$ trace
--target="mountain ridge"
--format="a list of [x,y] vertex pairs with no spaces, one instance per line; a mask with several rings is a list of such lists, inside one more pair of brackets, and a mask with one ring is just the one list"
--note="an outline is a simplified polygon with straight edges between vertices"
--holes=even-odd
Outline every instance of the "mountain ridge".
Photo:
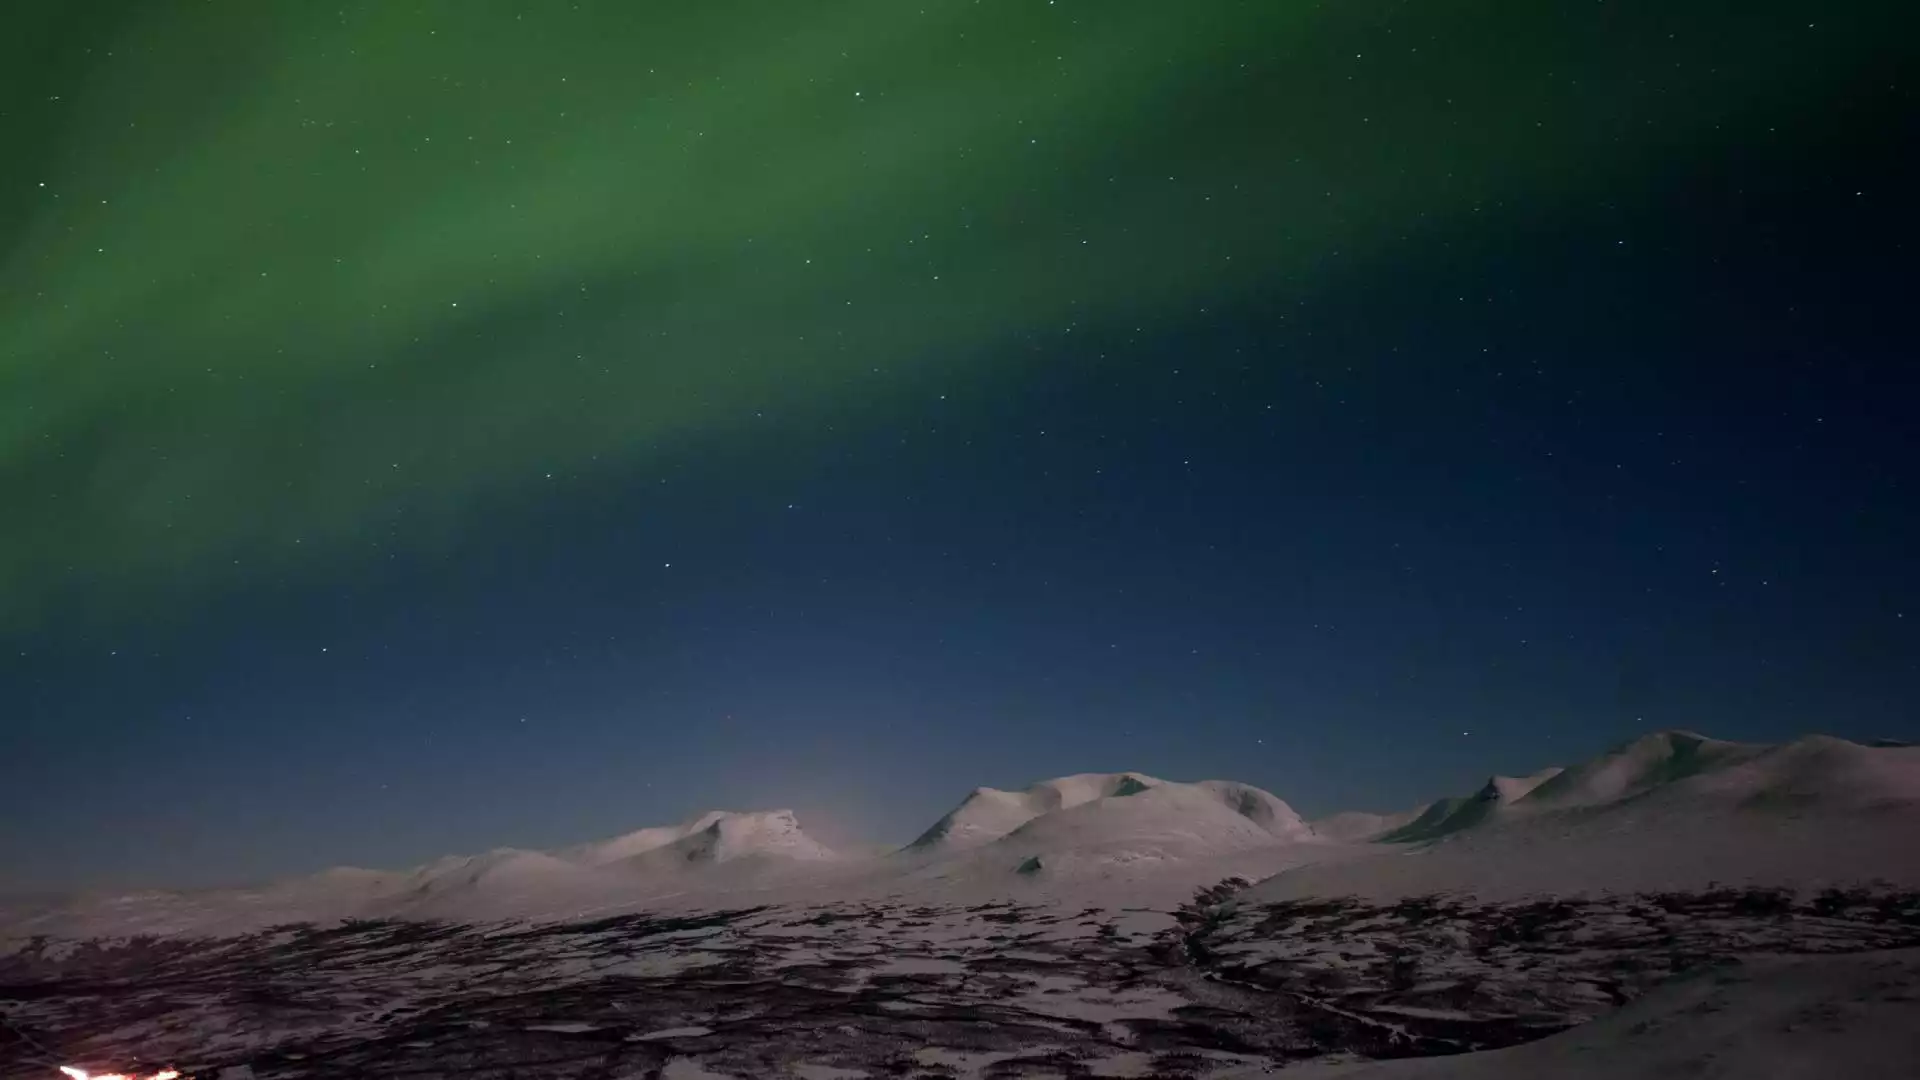
[[[813,840],[792,810],[708,811],[677,822],[547,851],[510,848],[447,856],[397,871],[339,867],[246,889],[142,892],[60,898],[12,909],[0,934],[40,927],[144,926],[162,934],[348,917],[453,919],[562,918],[745,891],[947,889],[996,895],[1007,890],[1111,888],[1164,878],[1171,890],[1228,876],[1285,877],[1294,891],[1385,890],[1474,882],[1483,874],[1508,891],[1606,875],[1658,885],[1702,873],[1775,875],[1817,866],[1829,877],[1859,863],[1885,863],[1905,874],[1895,832],[1920,820],[1920,746],[1872,746],[1820,735],[1772,745],[1715,740],[1688,730],[1643,735],[1576,764],[1517,777],[1493,776],[1472,795],[1444,798],[1400,814],[1344,813],[1307,823],[1274,793],[1236,781],[1174,782],[1139,772],[1071,774],[1012,791],[977,787],[911,843],[885,855],[847,856]],[[1798,837],[1792,858],[1767,851],[1765,836],[1784,827]],[[1466,858],[1445,878],[1449,851]],[[1381,859],[1407,849],[1428,858]]]

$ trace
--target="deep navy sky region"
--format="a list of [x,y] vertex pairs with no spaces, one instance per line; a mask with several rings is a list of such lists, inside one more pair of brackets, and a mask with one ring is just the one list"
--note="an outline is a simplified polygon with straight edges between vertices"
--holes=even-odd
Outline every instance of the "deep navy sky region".
[[171,9],[108,1],[31,6],[0,58],[0,889],[215,883],[509,846],[555,846],[720,809],[792,807],[827,841],[906,841],[970,790],[1098,769],[1255,782],[1312,814],[1401,807],[1672,726],[1738,739],[1920,737],[1920,519],[1914,302],[1919,143],[1911,45],[1884,4],[1043,2],[315,5],[250,1]]

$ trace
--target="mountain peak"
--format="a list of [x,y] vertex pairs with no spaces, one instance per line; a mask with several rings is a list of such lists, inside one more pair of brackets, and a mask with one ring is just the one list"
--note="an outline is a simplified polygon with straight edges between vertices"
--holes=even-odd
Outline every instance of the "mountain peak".
[[1561,767],[1554,766],[1526,776],[1516,777],[1497,775],[1491,776],[1476,796],[1477,800],[1510,803],[1525,797],[1545,782],[1554,778],[1564,771]]

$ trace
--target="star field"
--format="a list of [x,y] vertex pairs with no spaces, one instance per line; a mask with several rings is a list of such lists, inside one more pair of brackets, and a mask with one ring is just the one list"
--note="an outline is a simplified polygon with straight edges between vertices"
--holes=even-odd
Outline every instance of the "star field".
[[179,10],[92,0],[25,8],[0,69],[0,888],[213,881],[582,839],[724,806],[791,806],[824,838],[902,840],[968,789],[1098,768],[1252,781],[1311,813],[1410,805],[1496,770],[1526,772],[1652,728],[1695,727],[1726,738],[1915,736],[1915,512],[1912,90],[1899,79],[1906,48],[1879,5],[1441,4],[946,0],[834,4],[210,3]]

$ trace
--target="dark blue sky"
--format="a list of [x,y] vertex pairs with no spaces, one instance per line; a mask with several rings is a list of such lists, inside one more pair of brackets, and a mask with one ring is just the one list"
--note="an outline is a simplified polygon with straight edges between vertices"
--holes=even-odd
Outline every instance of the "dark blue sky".
[[[445,534],[409,543],[401,513],[356,524],[358,555],[239,582],[192,581],[145,608],[98,604],[110,576],[66,584],[73,605],[9,624],[0,668],[0,887],[221,882],[349,864],[404,865],[450,851],[562,844],[720,808],[794,807],[823,838],[906,841],[977,784],[1011,787],[1065,772],[1134,769],[1177,779],[1234,778],[1269,788],[1305,813],[1400,808],[1506,773],[1584,757],[1646,730],[1681,726],[1732,739],[1918,737],[1920,593],[1913,282],[1916,137],[1912,93],[1834,67],[1805,108],[1733,116],[1709,138],[1647,155],[1599,194],[1545,183],[1446,214],[1400,214],[1392,240],[1351,261],[1329,248],[1306,269],[1141,315],[1021,326],[915,366],[877,352],[827,408],[758,410],[714,433],[650,442],[645,453],[560,458],[539,486],[503,484]],[[1194,139],[1244,137],[1223,120]]]

